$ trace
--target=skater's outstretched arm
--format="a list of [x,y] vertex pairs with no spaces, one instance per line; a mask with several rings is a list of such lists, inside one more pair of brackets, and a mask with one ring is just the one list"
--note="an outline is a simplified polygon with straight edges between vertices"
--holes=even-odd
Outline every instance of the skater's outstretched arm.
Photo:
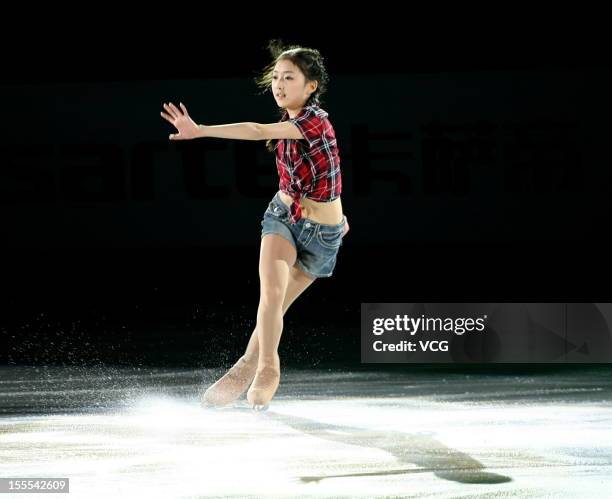
[[212,126],[199,125],[193,121],[184,105],[179,103],[181,110],[171,103],[162,105],[167,113],[161,112],[161,116],[176,127],[178,133],[169,135],[169,140],[184,140],[205,137],[246,140],[291,139],[303,139],[302,132],[292,123],[287,121],[269,124],[262,124],[251,122],[238,123]]

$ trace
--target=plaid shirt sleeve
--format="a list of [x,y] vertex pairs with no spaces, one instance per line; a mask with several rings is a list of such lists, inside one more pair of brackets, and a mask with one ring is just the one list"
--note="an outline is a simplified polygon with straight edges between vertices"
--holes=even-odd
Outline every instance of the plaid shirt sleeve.
[[307,142],[309,147],[311,147],[319,142],[323,133],[324,123],[322,119],[309,107],[306,112],[294,118],[289,119],[290,122],[296,125]]

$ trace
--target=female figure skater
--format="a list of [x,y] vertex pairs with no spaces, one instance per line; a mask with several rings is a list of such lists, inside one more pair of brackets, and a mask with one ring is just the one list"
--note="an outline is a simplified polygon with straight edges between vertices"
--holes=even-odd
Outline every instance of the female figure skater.
[[262,89],[271,91],[282,115],[280,122],[269,124],[248,122],[212,126],[198,125],[191,118],[182,102],[179,109],[171,103],[163,105],[162,117],[175,126],[179,133],[169,135],[171,140],[180,140],[207,137],[247,140],[266,140],[268,151],[275,152],[277,169],[280,177],[279,188],[263,215],[259,266],[260,294],[256,325],[243,356],[215,383],[202,394],[202,405],[219,407],[233,402],[249,387],[246,398],[255,410],[266,410],[277,389],[280,379],[280,361],[278,349],[283,327],[283,316],[295,299],[318,278],[332,275],[343,236],[348,232],[348,222],[343,213],[340,196],[342,187],[339,156],[334,130],[325,111],[319,107],[320,97],[325,91],[328,78],[319,50],[295,46],[283,48],[282,43],[275,40],[268,45],[273,59],[256,81]]

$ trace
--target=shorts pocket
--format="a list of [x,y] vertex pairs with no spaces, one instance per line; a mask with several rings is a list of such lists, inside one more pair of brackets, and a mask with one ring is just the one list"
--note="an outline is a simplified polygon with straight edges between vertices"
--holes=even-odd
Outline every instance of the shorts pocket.
[[331,249],[336,249],[341,245],[342,241],[342,237],[343,229],[332,231],[325,229],[321,229],[318,231],[317,238],[318,242],[324,247]]

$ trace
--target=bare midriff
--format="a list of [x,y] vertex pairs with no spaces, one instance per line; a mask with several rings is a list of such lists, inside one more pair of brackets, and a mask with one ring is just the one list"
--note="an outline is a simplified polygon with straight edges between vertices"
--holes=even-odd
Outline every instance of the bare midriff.
[[[344,218],[340,197],[330,202],[324,202],[316,201],[302,196],[300,202],[302,214],[302,218],[306,218],[318,223],[334,225],[340,224]],[[293,201],[291,196],[279,190],[279,195],[281,199],[289,209]]]

